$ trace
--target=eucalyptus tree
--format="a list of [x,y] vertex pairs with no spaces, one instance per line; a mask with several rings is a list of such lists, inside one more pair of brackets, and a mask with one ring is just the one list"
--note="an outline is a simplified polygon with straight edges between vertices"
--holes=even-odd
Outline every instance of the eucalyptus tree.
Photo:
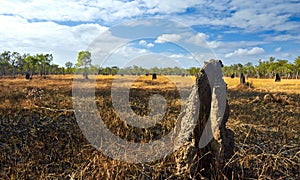
[[265,61],[262,61],[261,59],[259,60],[258,61],[258,65],[255,66],[255,70],[256,68],[258,78],[262,78],[266,77],[268,70],[267,71],[268,65],[269,64]]
[[71,74],[69,73],[73,73],[72,66],[73,68],[73,63],[69,61],[65,63],[66,71],[66,73]]
[[294,61],[295,75],[296,79],[298,79],[300,71],[300,56],[298,56]]
[[254,76],[256,72],[255,73],[255,69],[252,63],[250,62],[246,63],[243,67],[243,71],[246,75],[248,77],[253,77]]
[[18,73],[22,75],[22,76],[24,75],[24,71],[26,68],[26,66],[27,64],[25,60],[28,55],[29,57],[29,54],[25,54],[25,53],[22,55],[20,55],[17,57],[16,64],[18,71]]
[[9,64],[11,56],[11,52],[9,51],[5,51],[0,54],[0,59],[1,75],[5,76],[6,75],[7,75],[10,64]]
[[44,77],[45,79],[46,77],[48,67],[49,69],[50,64],[53,59],[53,58],[52,54],[37,54],[36,57],[38,60],[38,64],[41,78],[43,75]]
[[281,73],[281,75],[285,75],[286,76],[287,75],[288,65],[288,60],[282,60],[278,59],[276,63],[277,65],[277,71]]
[[9,62],[12,68],[13,77],[15,78],[17,76],[15,76],[16,74],[17,62],[20,56],[21,55],[17,52],[12,52],[14,53],[11,53],[9,60]]
[[87,80],[88,78],[88,67],[92,66],[91,65],[91,53],[88,51],[81,51],[79,52],[78,53],[78,54],[76,66],[79,67],[83,67],[84,69],[84,75]]
[[27,68],[27,73],[29,73],[32,77],[33,73],[33,69],[32,71],[33,67],[32,68],[33,64],[32,62],[34,61],[34,57],[31,55],[27,55],[29,56],[26,56],[25,60]]
[[60,74],[60,70],[59,65],[53,63],[53,64],[50,65],[50,74]]
[[44,69],[44,73],[46,77],[46,73],[48,72],[46,72],[49,67],[50,67],[51,63],[53,60],[53,55],[51,54],[46,54],[45,57],[44,67],[43,65]]

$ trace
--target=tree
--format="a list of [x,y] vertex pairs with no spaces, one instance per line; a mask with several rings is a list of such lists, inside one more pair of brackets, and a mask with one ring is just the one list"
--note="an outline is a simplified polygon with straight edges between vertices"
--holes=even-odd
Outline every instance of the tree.
[[16,63],[17,66],[17,70],[18,68],[20,74],[23,76],[24,74],[24,69],[26,68],[25,65],[26,67],[26,62],[25,60],[27,56],[29,56],[28,54],[24,54],[19,56],[18,55]]
[[53,58],[52,54],[37,54],[36,57],[38,61],[38,63],[37,63],[39,67],[40,74],[41,78],[43,75],[45,79],[46,77],[48,67],[49,69],[50,64],[53,59]]
[[280,60],[278,59],[276,63],[278,64],[277,67],[277,71],[281,73],[281,74],[286,76],[287,74],[287,69],[288,61],[286,60]]
[[27,56],[25,60],[27,64],[28,73],[29,71],[31,74],[32,77],[35,73],[36,75],[36,66],[38,65],[39,61],[38,57],[36,54],[35,56],[29,55],[31,56]]
[[246,63],[243,67],[245,73],[247,77],[253,77],[255,73],[255,69],[252,64],[253,63],[250,62]]
[[69,61],[65,63],[65,67],[69,69],[72,68],[73,64],[73,63]]
[[88,78],[88,68],[91,64],[91,53],[88,51],[80,51],[78,54],[78,56],[76,66],[81,67],[85,68],[84,69],[84,75],[87,80]]
[[258,78],[262,78],[266,77],[268,70],[267,71],[268,65],[269,64],[265,61],[262,61],[261,59],[257,61],[259,62],[257,63],[259,63],[255,68],[257,72]]
[[189,71],[190,75],[195,75],[199,72],[199,68],[193,67],[189,69]]
[[61,69],[60,69],[59,65],[53,63],[49,66],[50,74],[60,74],[61,73]]
[[27,67],[27,73],[31,74],[32,76],[32,71],[31,66],[32,68],[31,62],[32,62],[34,57],[30,55],[28,55],[25,59],[25,60]]
[[73,64],[73,63],[69,61],[65,63],[66,71],[66,73],[70,74],[68,73],[73,73],[73,68],[72,70]]
[[296,76],[295,74],[297,80],[300,72],[300,56],[299,56],[295,59],[294,63],[295,67],[294,65]]
[[295,71],[295,66],[296,65],[289,63],[285,65],[285,69],[287,76],[287,78],[292,78]]
[[5,51],[3,52],[2,52],[0,56],[0,60],[1,74],[5,76],[7,73],[7,69],[9,68],[9,64],[11,56],[11,52],[9,51]]
[[15,79],[16,75],[15,77],[17,65],[16,61],[17,62],[20,56],[21,55],[17,52],[13,52],[10,57],[9,61],[12,67],[13,71],[13,76]]

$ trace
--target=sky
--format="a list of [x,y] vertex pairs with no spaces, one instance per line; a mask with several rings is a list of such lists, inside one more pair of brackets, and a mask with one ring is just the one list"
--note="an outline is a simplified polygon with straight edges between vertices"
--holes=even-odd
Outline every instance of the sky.
[[266,0],[262,1],[228,0],[221,1],[215,0],[141,0],[104,0],[94,1],[78,0],[74,1],[70,0],[49,1],[41,0],[0,0],[0,52],[6,50],[32,54],[41,53],[53,53],[53,62],[63,67],[66,61],[76,62],[78,52],[89,49],[92,53],[92,61],[103,66],[129,66],[133,64],[158,64],[166,66],[174,63],[179,66],[197,66],[197,63],[213,58],[222,60],[225,65],[251,62],[256,65],[259,59],[268,60],[271,56],[277,59],[286,59],[292,62],[300,55],[300,0]]

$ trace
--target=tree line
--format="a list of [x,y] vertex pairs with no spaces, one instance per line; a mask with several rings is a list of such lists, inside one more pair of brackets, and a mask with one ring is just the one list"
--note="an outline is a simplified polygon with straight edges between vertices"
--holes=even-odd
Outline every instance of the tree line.
[[31,55],[28,53],[21,54],[17,52],[16,52],[5,51],[0,54],[0,75],[3,76],[7,76],[9,75],[14,77],[15,79],[16,75],[19,75],[30,74],[30,76],[36,75],[40,75],[42,77],[46,77],[46,75],[51,74],[60,74],[64,73],[65,69],[66,68],[60,67],[59,66],[59,65],[52,63],[53,59],[53,55],[51,54],[44,54],[42,53],[34,55]]
[[277,74],[285,78],[293,78],[298,79],[300,75],[300,56],[298,56],[294,61],[293,63],[289,63],[288,60],[277,59],[276,61],[274,57],[270,57],[269,60],[264,61],[260,60],[258,60],[258,64],[254,65],[250,62],[249,62],[245,64],[244,65],[239,63],[228,66],[223,67],[223,72],[225,76],[237,76],[242,73],[246,76],[248,77],[263,78],[273,78]]
[[[53,62],[53,55],[40,53],[40,54],[31,55],[28,53],[21,54],[17,52],[4,51],[0,55],[0,76],[9,76],[16,77],[16,75],[21,75],[30,74],[30,76],[38,75],[45,78],[49,74],[83,74],[84,78],[88,78],[88,74],[114,75],[118,74],[123,75],[145,75],[149,74],[178,75],[186,76],[187,75],[196,75],[199,71],[201,67],[192,67],[187,69],[176,67],[171,67],[161,68],[157,67],[147,68],[137,66],[133,66],[124,68],[120,68],[116,66],[108,67],[102,67],[92,64],[91,53],[88,51],[82,51],[78,52],[77,60],[75,64],[70,61],[65,62],[65,67],[61,67]],[[246,77],[267,78],[273,78],[277,73],[286,78],[294,78],[298,79],[300,75],[300,56],[298,56],[293,63],[289,63],[288,60],[275,59],[274,57],[270,57],[270,59],[266,61],[258,60],[258,64],[254,65],[250,62],[243,64],[240,63],[222,67],[225,76],[239,76],[242,72]]]

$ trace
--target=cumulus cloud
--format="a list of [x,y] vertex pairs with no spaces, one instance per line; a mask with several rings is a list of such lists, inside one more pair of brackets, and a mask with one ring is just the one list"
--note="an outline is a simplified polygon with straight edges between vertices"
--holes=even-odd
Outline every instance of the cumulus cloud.
[[125,58],[133,59],[134,57],[141,56],[141,55],[149,53],[149,51],[145,49],[133,48],[135,47],[128,46],[124,46],[120,48],[115,51],[114,54],[115,55],[121,56]]
[[188,41],[197,45],[204,46],[202,45],[206,45],[207,41],[207,40],[209,36],[204,33],[197,33],[196,35],[189,38]]
[[52,22],[30,22],[24,18],[12,16],[0,16],[0,24],[1,22],[0,30],[1,34],[0,39],[0,51],[9,50],[13,51],[17,51],[21,53],[53,53],[54,57],[54,62],[63,65],[67,61],[76,61],[77,52],[80,50],[86,49],[91,42],[103,31],[107,30],[107,27],[101,26],[98,24],[83,24],[76,26],[70,26],[60,25],[56,23]]
[[222,42],[216,41],[210,41],[212,42],[208,42],[209,47],[213,48],[214,49],[219,47],[222,46]]
[[181,58],[186,56],[182,54],[181,54],[173,54],[168,56],[171,58]]
[[155,46],[153,43],[148,43],[148,42],[144,40],[140,40],[139,43],[139,45],[146,46],[147,48],[151,48]]
[[186,8],[195,6],[203,3],[196,0],[179,1],[175,3],[171,0],[157,1],[149,0],[139,1],[135,0],[131,1],[110,0],[92,1],[79,1],[71,0],[61,1],[57,0],[49,1],[20,1],[5,1],[1,3],[0,10],[1,14],[12,14],[20,16],[27,19],[39,19],[53,21],[94,21],[101,20],[107,22],[114,22],[119,21],[123,19],[136,17],[141,16],[153,15],[160,14],[170,14],[174,13],[185,12]]
[[159,43],[172,42],[176,42],[180,40],[181,38],[181,36],[177,34],[162,34],[160,37],[159,35],[155,41],[155,43]]
[[260,1],[256,1],[254,5],[252,1],[237,0],[223,1],[213,0],[202,4],[200,3],[195,5],[194,8],[197,12],[197,14],[186,14],[176,17],[186,24],[193,25],[202,25],[225,26],[233,27],[238,28],[243,32],[255,32],[263,30],[285,31],[294,32],[296,35],[300,26],[299,22],[291,20],[291,17],[298,17],[300,1],[277,1],[275,2],[271,0]]
[[173,0],[153,1],[154,0],[146,0],[142,2],[144,3],[144,4],[147,8],[147,12],[150,13],[168,13],[166,14],[177,12],[184,12],[186,8],[191,7],[193,7],[199,4],[204,4],[204,2],[200,2],[196,0],[190,0],[180,1],[176,1],[176,3],[175,4]]
[[220,47],[222,44],[221,42],[217,41],[209,41],[209,35],[208,35],[204,33],[201,32],[194,35],[187,39],[187,42],[192,43],[198,46],[210,48],[214,48],[213,49]]
[[275,52],[280,52],[281,51],[281,47],[279,47],[275,49]]
[[241,49],[235,50],[235,51],[231,53],[225,54],[225,57],[228,58],[239,56],[244,56],[251,55],[260,54],[264,53],[264,49],[259,47],[254,47],[250,49],[245,49],[239,48]]
[[[271,0],[259,1],[254,4],[250,1],[238,0],[224,1],[212,0],[208,2],[196,0],[175,1],[169,0],[159,1],[147,0],[139,1],[135,0],[131,1],[113,1],[109,0],[93,1],[75,1],[71,0],[61,1],[57,0],[51,1],[38,1],[5,1],[1,2],[0,11],[3,14],[13,14],[28,19],[39,19],[53,21],[105,21],[106,23],[117,22],[126,19],[145,16],[174,17],[189,25],[222,25],[241,28],[247,31],[271,30],[282,31],[290,30],[297,32],[300,27],[299,23],[294,21],[290,21],[290,17],[294,16],[298,17],[300,1],[277,1],[275,2]],[[184,13],[188,8],[192,8],[196,13]]]
[[139,59],[141,59],[149,54],[152,54],[146,49],[142,49],[133,47],[128,44],[126,45],[121,47],[112,52],[111,53],[105,60],[106,61],[100,64],[102,66],[112,66],[125,67],[131,65],[137,65],[140,63],[144,63]]
[[148,43],[146,46],[149,48],[154,47],[154,44],[152,43]]
[[[274,43],[288,41],[296,42],[290,46],[300,44],[300,38],[299,34],[300,24],[298,20],[300,1],[277,1],[267,0],[254,3],[250,1],[236,0],[216,1],[218,0],[205,1],[193,0],[179,1],[175,3],[171,0],[158,1],[156,0],[130,1],[112,0],[90,1],[79,1],[71,0],[61,1],[57,0],[51,1],[25,1],[18,0],[14,1],[5,1],[1,2],[0,11],[0,33],[0,50],[11,50],[34,53],[47,51],[54,54],[54,60],[61,62],[76,59],[77,50],[85,49],[92,40],[101,32],[108,28],[104,26],[111,26],[125,20],[147,17],[175,18],[187,25],[208,25],[208,27],[217,27],[216,31],[221,31],[228,28],[231,30],[225,33],[232,33],[232,30],[242,34],[246,32],[259,32],[265,30],[269,32],[275,32],[276,35],[268,34],[263,34],[265,39],[261,40],[259,38],[252,41],[242,41],[221,42],[219,38],[226,39],[226,34],[221,35],[216,39],[211,39],[218,34],[211,35],[210,38],[207,33],[200,32],[192,37],[176,32],[165,32],[158,37],[154,43],[144,42],[140,42],[146,49],[154,47],[156,43],[188,41],[198,46],[210,47],[229,57],[244,55],[252,55],[265,52],[262,48],[254,49],[236,49],[239,47],[255,47],[265,43]],[[121,39],[114,41],[107,41],[108,48]],[[296,54],[296,50],[289,54]],[[73,25],[69,25],[70,21]]]
[[267,41],[298,41],[299,43],[300,39],[300,35],[294,35],[286,34],[282,34],[284,35],[279,35],[271,37],[266,38]]
[[87,21],[94,20],[96,16],[99,12],[98,8],[90,6],[90,7],[82,3],[74,1],[61,1],[55,0],[57,1],[16,1],[18,2],[12,1],[4,1],[0,8],[0,12],[7,14],[11,14],[18,15],[24,18],[29,19],[39,19],[57,21]]
[[147,42],[144,40],[140,40],[139,43],[139,45],[147,45]]

